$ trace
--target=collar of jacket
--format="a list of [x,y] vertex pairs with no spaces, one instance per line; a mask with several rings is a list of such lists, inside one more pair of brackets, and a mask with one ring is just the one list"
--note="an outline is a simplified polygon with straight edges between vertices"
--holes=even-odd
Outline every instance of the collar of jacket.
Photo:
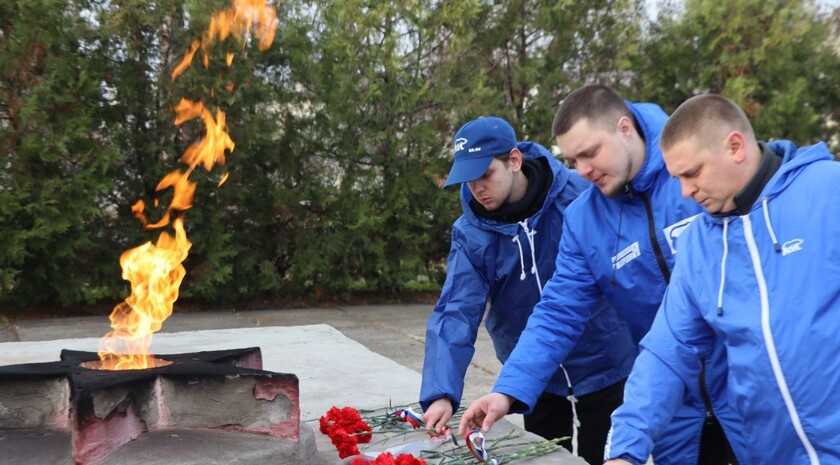
[[744,187],[735,195],[733,200],[735,205],[733,210],[726,212],[713,213],[712,216],[719,217],[748,214],[754,204],[759,198],[760,194],[771,178],[778,170],[782,163],[782,158],[775,152],[764,142],[758,142],[762,154],[762,158],[756,171]]
[[[756,199],[746,209],[746,214],[753,210],[760,208],[762,198],[772,199],[779,195],[797,176],[805,166],[818,161],[835,159],[824,142],[809,146],[799,148],[792,142],[785,139],[766,143],[767,148],[781,158],[781,165],[764,185]],[[724,215],[719,216],[706,213],[706,217],[713,223],[722,223]],[[734,211],[728,215],[739,214]]]
[[668,116],[658,105],[647,103],[636,103],[626,102],[633,115],[638,129],[645,142],[645,158],[639,171],[629,184],[630,189],[635,192],[646,192],[651,190],[657,185],[659,176],[665,166],[659,146],[660,135]]
[[553,181],[554,175],[549,165],[548,160],[543,157],[531,158],[525,157],[521,169],[527,180],[526,190],[522,198],[516,202],[503,204],[498,209],[490,211],[473,198],[468,205],[476,216],[486,219],[509,223],[515,223],[531,217],[543,207],[545,199]]

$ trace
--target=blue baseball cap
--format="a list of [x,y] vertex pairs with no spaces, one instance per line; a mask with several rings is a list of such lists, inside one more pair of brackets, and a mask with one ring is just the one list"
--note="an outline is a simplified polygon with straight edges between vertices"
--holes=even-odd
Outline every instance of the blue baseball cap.
[[443,186],[444,189],[454,184],[472,181],[484,175],[495,156],[505,154],[518,146],[514,129],[503,119],[496,117],[481,117],[465,124],[459,129],[454,138],[454,162]]

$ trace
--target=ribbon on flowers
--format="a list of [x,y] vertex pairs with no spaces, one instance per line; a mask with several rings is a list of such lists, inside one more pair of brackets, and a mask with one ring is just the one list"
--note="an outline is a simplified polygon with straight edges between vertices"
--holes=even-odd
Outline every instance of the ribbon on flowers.
[[485,447],[485,439],[480,430],[474,429],[467,434],[466,439],[468,449],[479,462],[485,462],[489,459],[489,455]]
[[422,418],[410,408],[399,408],[390,413],[389,416],[393,416],[398,418],[405,422],[406,422],[413,426],[414,429],[420,428],[423,423]]
[[480,430],[474,429],[469,432],[466,437],[467,446],[469,450],[480,463],[484,463],[492,465],[502,465],[503,462],[501,458],[495,457],[491,458],[485,446],[486,440]]

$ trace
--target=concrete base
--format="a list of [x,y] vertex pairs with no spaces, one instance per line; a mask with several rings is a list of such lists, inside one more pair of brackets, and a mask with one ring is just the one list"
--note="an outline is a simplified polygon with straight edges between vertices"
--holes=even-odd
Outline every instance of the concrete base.
[[[300,442],[282,440],[269,436],[214,430],[188,429],[173,429],[150,432],[140,436],[100,461],[96,465],[221,465],[236,464],[259,465],[328,465],[318,454],[314,433],[308,425],[301,425]],[[75,465],[72,456],[71,434],[65,431],[43,430],[0,431],[0,455],[3,463],[19,465]]]
[[[113,461],[112,456],[125,446],[132,450],[142,442],[148,447],[164,449],[148,451],[147,455],[174,458],[167,451],[180,442],[145,439],[145,435],[194,438],[200,442],[213,442],[216,437],[229,453],[249,458],[246,463],[255,464],[298,461],[300,426],[298,380],[296,375],[263,371],[259,348],[223,350],[161,355],[170,363],[146,370],[96,370],[87,365],[91,360],[98,361],[96,353],[62,350],[61,361],[7,366],[0,366],[0,432],[8,432],[29,441],[36,457],[46,452],[49,457],[40,459],[39,463],[50,463],[48,458],[63,455],[69,442],[71,452],[65,462],[81,465],[96,465]],[[199,448],[183,457],[200,456],[202,461],[214,462],[220,454],[212,448]],[[0,443],[0,456],[18,455],[15,442]],[[235,435],[219,435],[218,432],[235,432]],[[48,438],[48,444],[39,444],[41,438]]]

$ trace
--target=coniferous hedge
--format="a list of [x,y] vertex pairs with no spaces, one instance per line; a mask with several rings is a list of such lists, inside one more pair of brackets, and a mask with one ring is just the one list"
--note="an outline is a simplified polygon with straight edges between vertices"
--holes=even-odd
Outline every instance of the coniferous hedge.
[[[614,86],[631,99],[656,101],[669,110],[696,92],[720,92],[738,101],[753,118],[761,138],[790,138],[802,145],[822,138],[837,144],[835,124],[840,106],[840,62],[837,58],[837,16],[818,11],[807,1],[772,2],[687,0],[680,10],[664,9],[653,19],[642,1],[596,0],[589,2],[493,1],[289,1],[278,3],[279,26],[273,47],[261,54],[255,44],[228,42],[217,48],[207,68],[196,65],[174,82],[169,76],[189,44],[206,27],[212,12],[229,6],[221,0],[30,0],[0,1],[0,306],[5,313],[25,308],[115,303],[127,295],[127,284],[120,279],[119,256],[125,250],[157,237],[158,231],[144,231],[129,210],[135,200],[153,201],[158,180],[177,166],[180,155],[203,131],[191,123],[175,127],[172,108],[182,96],[224,108],[235,149],[228,157],[229,180],[218,189],[219,172],[195,174],[199,184],[194,207],[186,212],[186,227],[193,246],[185,264],[188,274],[181,288],[182,299],[204,305],[235,305],[256,300],[343,298],[356,291],[401,292],[437,288],[445,270],[450,225],[460,211],[457,194],[438,187],[450,164],[450,136],[465,121],[481,115],[498,115],[512,122],[520,137],[551,146],[550,123],[560,98],[582,84],[598,82]],[[226,50],[239,52],[230,69],[223,63]]]

